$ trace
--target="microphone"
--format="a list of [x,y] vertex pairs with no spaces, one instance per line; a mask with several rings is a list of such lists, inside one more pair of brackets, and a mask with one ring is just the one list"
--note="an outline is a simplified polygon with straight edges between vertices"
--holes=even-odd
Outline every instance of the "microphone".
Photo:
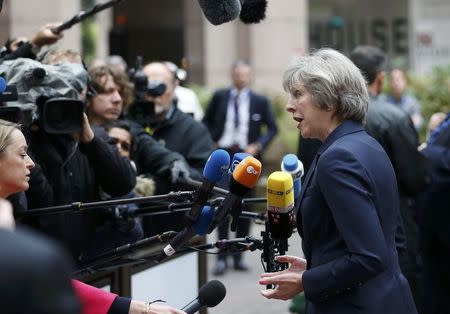
[[216,26],[233,20],[237,18],[241,11],[241,2],[238,0],[197,0],[200,6],[204,15],[210,23]]
[[234,154],[231,162],[230,167],[228,170],[228,174],[231,176],[236,168],[242,160],[246,158],[247,157],[252,156],[252,155],[248,153],[240,152],[241,153],[236,153]]
[[285,172],[287,172],[291,174],[293,180],[294,190],[294,199],[297,200],[300,194],[301,190],[301,178],[304,174],[304,168],[302,163],[297,157],[295,154],[288,154],[283,157],[281,164],[281,170]]
[[226,289],[222,282],[216,280],[212,280],[205,284],[200,288],[198,297],[182,308],[181,310],[185,311],[188,314],[192,314],[200,310],[200,308],[205,306],[208,307],[214,307],[221,302],[224,298],[226,294]]
[[7,84],[4,78],[0,76],[0,93],[4,92],[6,88]]
[[241,21],[246,24],[258,23],[266,17],[266,13],[265,15],[267,4],[267,0],[240,0],[242,9],[239,16]]
[[220,205],[215,214],[209,229],[208,233],[211,233],[217,225],[219,223],[225,218],[230,211],[233,219],[231,225],[231,230],[236,231],[237,220],[242,210],[242,200],[245,194],[255,186],[261,173],[261,162],[252,156],[248,156],[241,161],[236,167],[230,180],[229,193],[225,198],[222,204]]
[[214,214],[214,210],[209,206],[204,206],[200,216],[196,222],[192,226],[186,227],[181,231],[177,233],[177,234],[156,258],[155,261],[160,262],[166,258],[171,256],[174,254],[186,245],[190,239],[196,235],[204,235],[207,233],[209,225],[211,222]]
[[203,172],[203,176],[202,183],[200,187],[197,191],[194,197],[193,204],[189,213],[188,218],[188,225],[192,225],[197,220],[200,215],[203,206],[206,202],[211,194],[214,187],[215,183],[219,181],[223,175],[225,169],[229,168],[230,158],[229,153],[222,149],[217,149],[210,155],[205,165]]
[[292,235],[294,215],[293,211],[294,207],[293,182],[292,177],[289,173],[280,171],[275,171],[268,177],[267,186],[267,198],[268,220],[268,225],[272,238],[278,240],[286,240]]

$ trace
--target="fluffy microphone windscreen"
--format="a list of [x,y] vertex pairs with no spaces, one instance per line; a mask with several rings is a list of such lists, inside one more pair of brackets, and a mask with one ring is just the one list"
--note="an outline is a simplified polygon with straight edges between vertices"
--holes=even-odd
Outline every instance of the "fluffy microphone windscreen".
[[233,178],[242,185],[250,189],[254,188],[259,178],[261,171],[262,165],[260,161],[253,157],[250,156],[243,159],[236,167],[233,173]]
[[239,153],[235,153],[232,158],[229,170],[230,173],[232,174],[239,163],[244,159],[249,156],[251,156],[252,155],[247,153],[241,152]]
[[227,151],[221,149],[217,149],[210,155],[205,165],[203,172],[203,176],[210,182],[215,183],[220,180],[225,170],[229,167],[230,161],[230,157]]
[[7,84],[4,78],[2,77],[0,77],[0,92],[4,92],[6,88]]
[[192,225],[193,230],[194,230],[197,235],[205,235],[207,232],[214,215],[214,209],[209,206],[204,206],[200,215],[196,222]]
[[235,19],[239,16],[241,9],[241,4],[239,0],[197,0],[202,10],[204,15],[212,25],[219,25],[231,21]]
[[241,0],[242,5],[242,9],[240,13],[240,19],[243,23],[247,24],[258,23],[263,20],[266,16],[267,0]]

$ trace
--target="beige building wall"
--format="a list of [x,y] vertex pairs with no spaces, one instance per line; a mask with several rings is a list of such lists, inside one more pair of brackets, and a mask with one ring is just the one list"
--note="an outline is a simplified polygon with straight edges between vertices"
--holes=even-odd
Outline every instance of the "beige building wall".
[[[281,92],[281,76],[284,70],[295,57],[304,53],[308,48],[308,41],[307,0],[285,0],[281,1],[269,1],[265,20],[258,24],[246,25],[237,20],[217,26],[212,25],[203,17],[203,56],[201,61],[204,65],[204,84],[211,88],[230,85],[230,66],[235,59],[244,58],[250,61],[254,69],[254,88],[261,91],[274,92]],[[195,34],[200,35],[197,24],[197,30]],[[188,36],[187,41],[191,40]]]
[[[24,36],[30,38],[44,25],[50,22],[63,22],[68,20],[80,11],[80,1],[68,0],[41,0],[37,1],[23,0],[12,0],[4,2],[4,6],[8,14],[7,17],[8,33],[1,32],[3,42],[8,37]],[[77,25],[66,31],[63,39],[58,43],[58,47],[73,49],[77,51],[81,51],[80,27]],[[3,27],[4,24],[0,23]]]

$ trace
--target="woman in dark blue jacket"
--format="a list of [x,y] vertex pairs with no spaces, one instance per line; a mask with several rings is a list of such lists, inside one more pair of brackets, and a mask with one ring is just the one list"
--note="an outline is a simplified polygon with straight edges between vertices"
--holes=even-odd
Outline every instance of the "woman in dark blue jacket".
[[395,242],[395,231],[398,224],[399,203],[395,173],[387,155],[378,142],[368,135],[363,129],[368,103],[368,94],[365,81],[359,70],[348,58],[331,49],[322,49],[311,55],[302,58],[285,72],[283,82],[285,90],[291,94],[285,110],[291,113],[303,138],[317,138],[322,144],[308,172],[297,206],[297,227],[302,239],[302,245],[305,259],[291,256],[280,256],[277,261],[290,263],[290,268],[282,272],[262,274],[260,281],[261,285],[274,284],[277,288],[261,291],[265,297],[287,300],[304,291],[306,299],[306,314],[322,313],[406,314],[417,313],[408,283],[400,270]]

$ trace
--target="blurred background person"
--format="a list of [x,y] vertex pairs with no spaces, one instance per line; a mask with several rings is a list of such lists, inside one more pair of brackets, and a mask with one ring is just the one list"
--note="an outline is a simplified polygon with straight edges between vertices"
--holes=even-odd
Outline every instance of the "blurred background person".
[[149,131],[152,136],[170,150],[180,153],[186,160],[191,168],[191,176],[196,179],[200,179],[203,168],[212,150],[212,140],[207,129],[202,123],[197,121],[190,115],[181,111],[177,106],[177,101],[175,95],[175,90],[178,80],[175,75],[165,63],[159,62],[148,63],[143,69],[149,81],[155,81],[165,84],[165,92],[161,95],[156,97],[148,95],[144,96],[146,100],[154,103],[155,113],[154,119],[149,122]]
[[438,314],[450,313],[450,301],[448,297],[450,293],[450,271],[448,265],[450,258],[450,232],[449,228],[450,220],[449,206],[450,202],[450,114],[447,114],[440,124],[435,127],[428,138],[427,144],[421,152],[427,159],[427,167],[428,183],[424,191],[419,195],[418,200],[420,234],[420,240],[423,262],[423,278],[422,287],[425,313]]
[[416,98],[412,94],[407,91],[407,78],[405,72],[400,69],[396,68],[391,71],[389,77],[390,93],[386,97],[387,102],[396,106],[405,111],[410,117],[417,131],[420,129],[423,123],[423,118],[421,114],[421,108],[420,104]]
[[194,119],[198,121],[202,120],[204,116],[204,113],[197,96],[194,91],[188,88],[181,85],[181,84],[186,78],[187,74],[185,70],[180,68],[173,63],[167,61],[163,63],[169,68],[169,69],[173,74],[176,80],[175,83],[175,102],[178,109],[185,113],[193,115]]
[[426,180],[425,160],[418,150],[419,143],[417,133],[408,114],[399,108],[388,103],[380,96],[384,82],[384,71],[387,60],[386,54],[381,49],[371,46],[357,46],[351,53],[350,58],[363,74],[367,81],[369,94],[369,106],[367,114],[365,129],[367,133],[376,139],[387,153],[395,171],[400,202],[400,210],[401,216],[397,218],[404,223],[399,223],[399,228],[396,235],[400,264],[403,273],[409,281],[414,298],[418,306],[420,301],[419,282],[421,267],[420,252],[418,246],[418,239],[417,214],[415,209],[414,198],[423,190]]
[[[208,105],[203,122],[207,127],[212,137],[215,147],[227,150],[231,156],[238,152],[245,152],[260,158],[277,133],[277,126],[269,101],[266,97],[256,93],[250,89],[252,74],[252,69],[249,63],[243,60],[237,60],[232,66],[231,70],[232,86],[228,88],[217,90]],[[228,267],[227,256],[219,253],[214,273],[216,275],[221,275],[225,273]],[[244,237],[248,235],[251,222],[245,218],[238,221],[236,237]],[[241,254],[233,254],[234,269],[246,271],[249,267],[243,262]],[[218,239],[228,239],[228,219],[219,225]],[[250,193],[245,197],[251,197]]]

